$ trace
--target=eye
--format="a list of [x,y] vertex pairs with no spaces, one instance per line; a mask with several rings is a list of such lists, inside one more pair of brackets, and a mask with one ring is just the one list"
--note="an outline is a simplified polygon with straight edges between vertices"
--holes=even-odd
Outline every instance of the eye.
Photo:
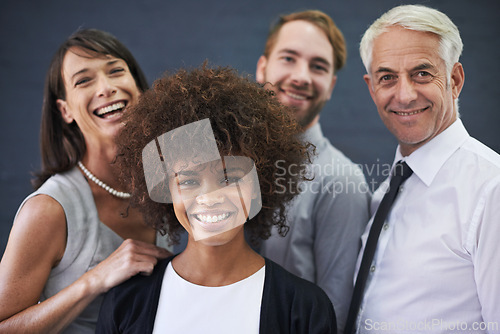
[[83,85],[87,83],[92,79],[88,77],[86,77],[78,79],[75,83],[75,87]]
[[288,62],[293,62],[294,60],[294,58],[290,56],[284,56],[280,58],[285,62],[290,63]]
[[231,185],[239,182],[242,182],[244,174],[242,174],[238,172],[239,173],[232,173],[225,175],[227,176],[222,176],[221,180],[221,184]]
[[314,64],[311,66],[313,70],[319,72],[323,72],[328,73],[328,68],[322,65]]
[[221,184],[229,184],[229,185],[237,183],[241,181],[241,179],[240,177],[232,176],[227,176],[221,180]]
[[194,179],[186,179],[182,180],[179,180],[178,186],[185,188],[197,186],[198,185],[198,181]]
[[121,67],[117,67],[119,68],[113,68],[110,72],[110,74],[115,74],[120,73],[125,71],[125,69]]
[[431,81],[433,79],[433,75],[426,71],[420,71],[416,73],[415,72],[414,77],[415,81],[422,83],[426,83]]
[[396,76],[393,74],[385,74],[380,77],[378,82],[382,85],[388,85],[392,84],[397,81],[397,76]]
[[380,81],[384,82],[389,81],[393,79],[393,75],[385,75],[381,77],[380,80]]

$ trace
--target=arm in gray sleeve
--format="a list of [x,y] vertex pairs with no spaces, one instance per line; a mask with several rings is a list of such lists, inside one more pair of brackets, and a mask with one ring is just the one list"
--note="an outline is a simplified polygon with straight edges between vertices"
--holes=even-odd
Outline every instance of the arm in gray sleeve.
[[333,303],[337,317],[338,328],[342,331],[346,319],[353,288],[353,281],[355,266],[361,244],[361,236],[369,219],[369,206],[371,194],[363,176],[360,170],[358,174],[329,177],[321,192],[317,194],[313,216],[314,222],[314,254],[316,273],[315,281],[327,294]]

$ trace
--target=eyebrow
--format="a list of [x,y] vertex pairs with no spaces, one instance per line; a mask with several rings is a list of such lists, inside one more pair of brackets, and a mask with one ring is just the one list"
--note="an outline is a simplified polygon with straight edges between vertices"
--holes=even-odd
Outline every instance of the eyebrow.
[[236,171],[240,171],[244,173],[246,172],[244,168],[240,167],[232,167],[234,168],[224,169],[225,174],[226,173],[234,172]]
[[175,176],[190,176],[196,175],[200,174],[196,171],[190,170],[182,170],[180,171],[175,173]]
[[[84,73],[90,70],[88,68],[84,68],[79,71],[73,74],[71,77],[72,80],[77,76],[80,74]],[[114,59],[109,61],[108,61],[105,66],[111,66],[115,64],[121,60],[119,59]]]
[[[436,67],[431,64],[427,63],[423,63],[416,66],[410,70],[411,72],[420,70],[429,69],[433,69]],[[381,67],[377,69],[376,74],[381,73],[387,73],[385,72],[391,73],[395,73],[397,72],[387,67]]]
[[[322,57],[313,57],[313,61],[322,63],[330,67],[331,65],[331,63],[329,61]],[[296,51],[292,49],[281,49],[283,50],[279,50],[278,53],[284,53],[291,54],[296,56],[300,56],[300,54]]]
[[421,64],[413,68],[412,71],[415,71],[427,69],[433,69],[436,67],[431,64],[427,63],[422,63],[424,64]]
[[394,73],[395,73],[395,71],[389,68],[385,67],[382,67],[378,68],[375,72],[376,74],[385,72]]
[[71,80],[74,80],[75,77],[79,75],[88,71],[88,68],[85,68],[77,72],[72,75]]
[[[199,175],[199,172],[194,170],[182,170],[180,171],[175,173],[176,176],[192,176]],[[222,173],[228,173],[238,171],[244,172],[245,174],[245,169],[241,167],[231,167],[233,168],[225,169],[220,169],[215,172]]]

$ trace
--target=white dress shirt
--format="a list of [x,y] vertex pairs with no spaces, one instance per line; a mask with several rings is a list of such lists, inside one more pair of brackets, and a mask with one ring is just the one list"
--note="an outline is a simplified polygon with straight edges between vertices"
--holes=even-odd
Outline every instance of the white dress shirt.
[[[357,320],[358,333],[418,333],[422,332],[485,333],[500,333],[500,156],[468,134],[461,121],[457,120],[447,129],[407,157],[402,157],[398,146],[394,163],[402,159],[406,161],[414,173],[403,185],[381,232]],[[387,179],[374,194],[372,202],[372,214],[374,214],[389,184]],[[358,261],[359,266],[373,216],[362,238],[363,246]]]

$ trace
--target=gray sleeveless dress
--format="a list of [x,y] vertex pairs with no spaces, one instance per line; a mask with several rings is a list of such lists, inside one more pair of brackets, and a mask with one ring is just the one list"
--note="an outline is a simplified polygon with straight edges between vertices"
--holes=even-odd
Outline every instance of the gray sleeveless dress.
[[[87,271],[91,269],[105,259],[115,250],[119,247],[124,240],[99,220],[98,214],[89,185],[77,167],[69,171],[56,175],[47,180],[38,190],[27,197],[20,206],[20,209],[28,199],[39,194],[44,194],[50,196],[60,203],[66,215],[67,233],[67,244],[62,260],[51,272],[41,296],[40,301],[44,301],[75,281]],[[98,315],[103,296],[99,296],[84,310],[63,333],[94,333]],[[171,247],[168,247],[166,237],[158,234],[156,244],[161,247],[167,248],[172,251]]]

